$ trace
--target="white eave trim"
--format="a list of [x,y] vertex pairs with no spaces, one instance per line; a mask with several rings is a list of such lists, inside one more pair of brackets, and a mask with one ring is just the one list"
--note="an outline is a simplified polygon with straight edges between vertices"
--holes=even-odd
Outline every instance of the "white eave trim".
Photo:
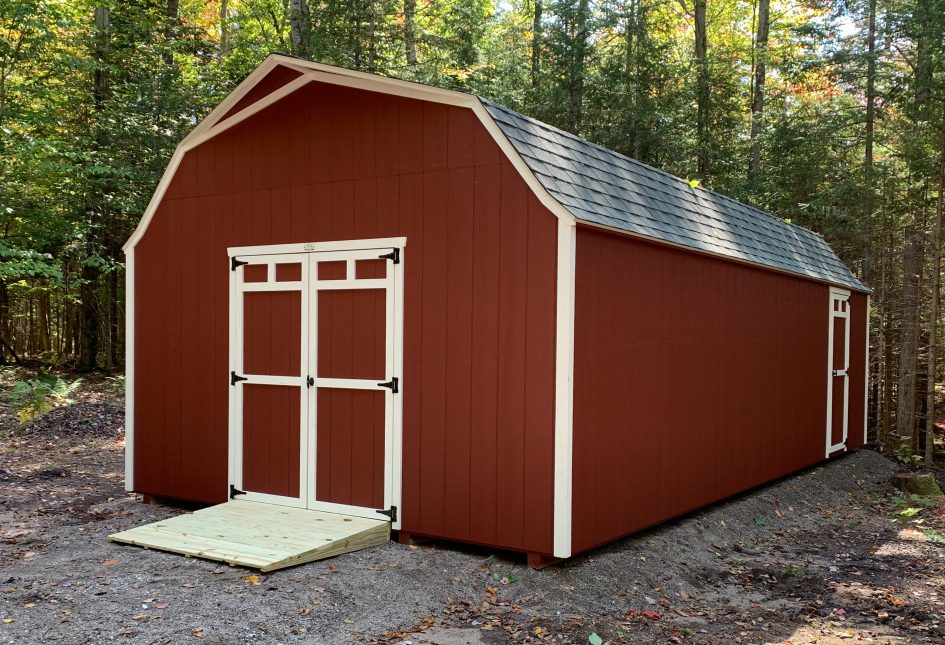
[[[124,246],[124,250],[132,249],[143,236],[157,208],[164,196],[185,153],[313,81],[471,109],[541,203],[559,218],[573,224],[578,220],[568,210],[546,191],[477,97],[472,95],[310,62],[279,55],[270,55],[179,144],[137,227]],[[217,121],[230,110],[267,74],[280,65],[299,71],[302,75],[222,121]]]

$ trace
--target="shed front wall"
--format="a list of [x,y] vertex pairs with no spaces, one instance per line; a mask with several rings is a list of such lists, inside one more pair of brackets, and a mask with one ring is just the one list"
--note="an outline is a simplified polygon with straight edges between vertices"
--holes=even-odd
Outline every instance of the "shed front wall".
[[[576,240],[573,453],[573,552],[579,552],[812,465],[825,457],[829,286],[815,282],[579,226]],[[849,440],[850,448],[862,445],[866,296],[852,293]]]
[[135,296],[134,487],[140,493],[210,502],[223,502],[227,492],[228,302],[228,247],[406,236],[403,401],[403,531],[541,553],[552,551],[556,219],[535,197],[470,110],[314,82],[186,154],[145,235],[135,247]]

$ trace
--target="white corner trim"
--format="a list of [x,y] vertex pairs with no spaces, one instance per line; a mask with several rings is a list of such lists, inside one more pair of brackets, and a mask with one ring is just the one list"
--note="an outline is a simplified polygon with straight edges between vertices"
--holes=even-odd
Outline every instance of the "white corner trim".
[[134,274],[134,248],[126,249],[125,280],[125,418],[125,446],[124,450],[125,466],[125,490],[130,492],[134,490],[134,352],[134,307],[135,303]]
[[570,557],[572,553],[573,414],[574,333],[575,305],[576,225],[564,219],[558,219],[557,264],[555,384],[554,472],[553,513],[553,556],[560,558]]

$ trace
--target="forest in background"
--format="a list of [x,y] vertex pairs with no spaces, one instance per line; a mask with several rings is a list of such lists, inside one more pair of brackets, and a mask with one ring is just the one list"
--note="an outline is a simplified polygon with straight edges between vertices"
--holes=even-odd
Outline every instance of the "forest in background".
[[123,245],[141,216],[177,142],[270,52],[281,52],[321,62],[476,93],[723,194],[729,195],[820,233],[874,291],[871,306],[869,417],[870,437],[905,454],[932,460],[935,382],[941,379],[940,289],[943,198],[945,194],[945,0],[126,0],[0,0],[0,362],[120,371],[124,354]]

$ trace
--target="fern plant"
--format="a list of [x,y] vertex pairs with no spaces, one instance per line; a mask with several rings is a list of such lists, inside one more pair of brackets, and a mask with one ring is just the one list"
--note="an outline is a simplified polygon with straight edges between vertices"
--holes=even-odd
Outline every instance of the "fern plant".
[[68,380],[55,375],[41,374],[34,378],[15,382],[10,393],[10,399],[13,406],[16,410],[21,424],[25,424],[35,420],[56,406],[74,402],[72,396],[81,384],[82,379]]

